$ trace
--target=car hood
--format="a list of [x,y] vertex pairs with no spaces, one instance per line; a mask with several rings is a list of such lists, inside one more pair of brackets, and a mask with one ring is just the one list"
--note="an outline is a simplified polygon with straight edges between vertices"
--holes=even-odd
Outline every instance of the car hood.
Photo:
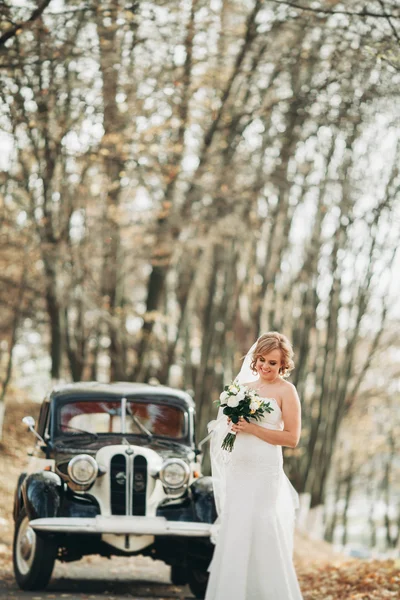
[[[117,439],[113,436],[109,438],[102,436],[101,439],[93,440],[88,440],[87,436],[78,437],[71,440],[67,437],[57,440],[53,447],[54,457],[56,463],[64,463],[77,454],[87,454],[95,456],[99,450],[105,446],[120,446],[123,439]],[[158,453],[163,459],[172,458],[180,458],[189,462],[193,459],[193,449],[185,444],[167,440],[159,440],[155,438],[148,442],[129,440],[130,444],[137,447],[151,449]]]

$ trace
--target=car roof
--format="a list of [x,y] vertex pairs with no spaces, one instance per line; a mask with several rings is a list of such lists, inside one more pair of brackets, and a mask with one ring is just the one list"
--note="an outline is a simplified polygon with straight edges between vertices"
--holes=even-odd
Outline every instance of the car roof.
[[187,407],[194,408],[195,404],[191,396],[185,391],[161,385],[152,385],[143,383],[123,382],[110,383],[88,382],[80,382],[76,383],[61,384],[54,387],[50,392],[49,399],[73,396],[76,394],[82,397],[90,398],[94,398],[99,394],[105,394],[109,396],[114,396],[119,399],[125,396],[135,396],[143,394],[147,395],[153,395],[159,397],[174,397],[180,399]]

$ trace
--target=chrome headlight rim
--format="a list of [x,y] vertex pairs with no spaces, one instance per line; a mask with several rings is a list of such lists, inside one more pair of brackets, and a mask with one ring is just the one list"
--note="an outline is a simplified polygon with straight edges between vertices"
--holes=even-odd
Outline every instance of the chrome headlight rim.
[[[160,480],[165,488],[173,490],[177,490],[181,489],[186,486],[189,480],[190,476],[190,470],[189,466],[183,459],[175,458],[169,458],[171,459],[166,459],[163,463],[159,473]],[[171,465],[178,465],[182,467],[184,472],[182,482],[175,484],[168,483],[165,479],[165,470]]]
[[[69,461],[67,470],[70,478],[73,483],[77,485],[86,487],[91,485],[96,479],[98,475],[99,469],[98,465],[95,459],[91,455],[85,454],[80,454],[75,456]],[[87,462],[93,467],[93,473],[88,479],[84,480],[79,480],[74,476],[73,472],[73,468],[78,462],[83,460]]]

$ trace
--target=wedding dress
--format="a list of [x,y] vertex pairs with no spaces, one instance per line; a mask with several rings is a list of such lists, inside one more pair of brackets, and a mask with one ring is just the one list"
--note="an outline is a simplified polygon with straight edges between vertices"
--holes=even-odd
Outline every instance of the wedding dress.
[[[213,558],[208,569],[210,573],[205,600],[303,600],[292,561],[295,511],[298,506],[298,496],[283,470],[282,447],[270,444],[251,434],[239,432],[232,453],[225,452],[225,479],[221,480],[216,472],[216,486],[223,485],[223,491],[216,487],[218,500],[222,501],[217,507],[219,515],[215,528],[216,534],[214,538],[216,542]],[[274,412],[264,414],[261,421],[253,421],[267,429],[283,430],[282,411],[274,398],[267,398]],[[215,431],[211,443],[219,446],[227,429],[226,417],[220,409],[218,420],[213,422],[215,429],[220,431]]]

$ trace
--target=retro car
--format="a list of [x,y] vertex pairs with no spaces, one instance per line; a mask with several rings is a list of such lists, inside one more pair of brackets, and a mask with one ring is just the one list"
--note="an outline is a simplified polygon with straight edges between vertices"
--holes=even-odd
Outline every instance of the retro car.
[[55,561],[75,561],[88,554],[113,555],[147,555],[171,565],[171,581],[176,584],[188,584],[196,597],[202,597],[207,584],[207,568],[211,560],[214,546],[210,538],[211,526],[216,518],[211,477],[201,475],[202,451],[195,445],[195,406],[190,394],[168,387],[129,383],[102,384],[98,383],[76,383],[56,387],[43,401],[37,423],[29,416],[22,420],[36,436],[36,444],[30,455],[26,471],[20,475],[15,494],[14,509],[15,531],[13,549],[13,563],[17,584],[24,590],[44,589],[49,582]]

